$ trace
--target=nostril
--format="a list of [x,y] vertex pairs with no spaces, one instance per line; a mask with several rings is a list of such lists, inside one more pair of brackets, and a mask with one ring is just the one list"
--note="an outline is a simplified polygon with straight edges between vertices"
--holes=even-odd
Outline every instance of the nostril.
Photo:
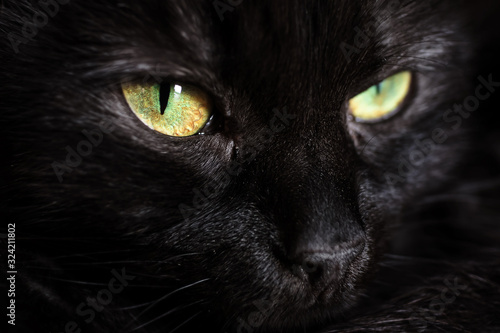
[[321,256],[317,254],[310,254],[304,256],[301,265],[302,270],[305,274],[307,278],[311,283],[315,283],[315,281],[320,280],[324,275],[325,267],[324,267],[326,263],[325,256]]
[[356,240],[348,244],[344,243],[333,247],[322,247],[320,250],[313,247],[300,249],[292,259],[293,264],[292,269],[296,275],[310,283],[314,287],[322,289],[335,278],[341,276],[355,257],[361,253],[364,247],[364,241],[360,241]]
[[296,266],[298,266],[294,268],[299,271],[299,276],[313,284],[322,279],[324,276],[329,274],[327,271],[335,265],[335,257],[332,253],[316,252],[306,252],[298,255],[294,261]]
[[308,258],[304,260],[302,267],[306,273],[314,273],[322,270],[321,263],[322,262],[320,262],[314,258],[308,257]]

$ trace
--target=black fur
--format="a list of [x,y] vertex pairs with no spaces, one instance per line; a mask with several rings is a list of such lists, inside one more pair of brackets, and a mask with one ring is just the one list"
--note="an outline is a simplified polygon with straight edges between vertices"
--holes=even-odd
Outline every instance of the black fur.
[[[469,97],[484,80],[500,81],[497,50],[499,5],[489,0],[363,1],[233,1],[230,8],[213,1],[127,0],[114,1],[62,0],[44,25],[29,33],[24,21],[32,22],[44,7],[32,0],[4,1],[0,16],[0,97],[2,156],[2,207],[10,223],[16,223],[16,332],[273,332],[500,332],[499,163],[498,111],[500,91],[494,92],[468,117],[445,112]],[[146,128],[129,109],[119,87],[124,80],[173,80],[197,85],[212,94],[218,111],[207,133],[187,138],[170,138]],[[415,76],[412,96],[403,110],[388,120],[374,124],[355,123],[347,114],[346,102],[364,89],[401,70],[412,70]],[[92,131],[104,125],[103,139],[76,167],[64,167],[68,146],[74,149],[87,137],[81,131]],[[118,274],[130,276],[120,291],[111,294],[109,282]],[[91,311],[90,301],[105,294],[112,295],[110,302]],[[443,143],[425,147],[439,127],[447,137]],[[411,166],[406,162],[419,154],[421,158]],[[346,52],[346,47],[357,47],[355,52]],[[8,271],[2,256],[1,269]]]

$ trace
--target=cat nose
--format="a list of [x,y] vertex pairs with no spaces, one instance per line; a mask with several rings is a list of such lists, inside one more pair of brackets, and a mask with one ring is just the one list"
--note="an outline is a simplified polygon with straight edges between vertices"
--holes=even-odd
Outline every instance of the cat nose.
[[309,283],[316,293],[320,293],[331,285],[343,277],[349,266],[353,262],[355,258],[361,254],[365,246],[365,242],[363,238],[359,238],[352,241],[346,242],[333,246],[324,246],[320,248],[310,247],[297,249],[296,253],[292,259],[292,271],[298,276]]

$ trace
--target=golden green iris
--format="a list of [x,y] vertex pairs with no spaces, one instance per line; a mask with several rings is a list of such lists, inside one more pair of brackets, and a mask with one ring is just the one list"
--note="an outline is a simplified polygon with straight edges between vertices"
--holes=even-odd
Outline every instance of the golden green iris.
[[[150,128],[166,135],[180,137],[194,135],[202,129],[210,118],[212,111],[212,103],[209,95],[202,90],[192,85],[184,85],[173,83],[165,83],[161,84],[155,83],[123,83],[122,88],[123,92],[129,106],[142,122]],[[167,94],[162,97],[161,94]]]
[[374,121],[383,119],[390,115],[400,107],[410,90],[412,76],[410,71],[404,71],[391,76],[354,97],[349,102],[349,107],[350,111],[356,120],[365,121]]

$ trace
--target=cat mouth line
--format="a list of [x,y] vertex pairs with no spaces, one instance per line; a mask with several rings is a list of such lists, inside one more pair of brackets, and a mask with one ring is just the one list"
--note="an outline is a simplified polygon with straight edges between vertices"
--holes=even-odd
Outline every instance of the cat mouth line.
[[[342,291],[345,281],[351,281],[356,280],[356,271],[352,268],[360,265],[364,267],[367,263],[363,260],[369,248],[364,241],[360,243],[355,243],[360,246],[352,251],[354,252],[349,260],[343,264],[339,263],[335,263],[333,268],[329,268],[328,275],[321,278],[323,282],[318,282],[323,284],[319,289],[315,284],[319,281],[314,281],[314,278],[307,276],[308,274],[303,267],[295,265],[287,265],[288,260],[283,261],[278,259],[279,264],[284,268],[290,284],[298,287],[297,292],[303,295],[304,299],[309,299],[305,303],[304,309],[313,309],[318,307],[322,308],[333,302],[340,301],[345,298],[352,298],[352,295],[344,294],[353,288]],[[320,252],[319,257],[328,257],[328,254],[321,254]]]
[[[349,279],[349,275],[354,275],[354,273],[351,269],[352,267],[357,265],[360,261],[360,257],[365,253],[366,247],[366,243],[363,242],[352,259],[347,263],[345,268],[341,269],[341,274],[336,276],[331,276],[329,280],[323,289],[316,293],[315,297],[318,303],[327,302],[333,298],[335,294],[340,294],[339,288],[343,283],[345,281],[355,279]],[[337,288],[331,288],[334,284]]]

